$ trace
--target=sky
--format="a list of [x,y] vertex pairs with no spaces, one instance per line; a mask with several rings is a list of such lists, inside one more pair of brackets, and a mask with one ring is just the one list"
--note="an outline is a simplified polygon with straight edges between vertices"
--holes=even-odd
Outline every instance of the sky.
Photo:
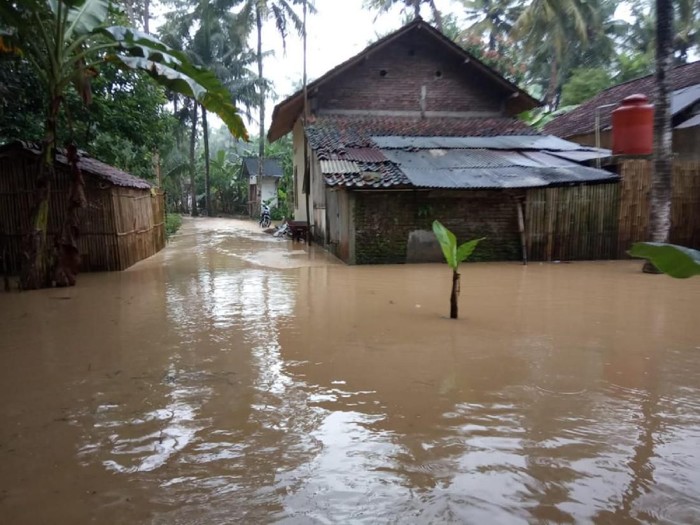
[[[317,13],[307,17],[307,73],[309,81],[319,77],[332,68],[359,53],[380,35],[385,34],[400,27],[403,19],[401,9],[397,7],[389,13],[377,16],[377,13],[363,8],[363,0],[315,0]],[[264,75],[273,82],[275,94],[266,104],[266,129],[269,128],[272,111],[275,105],[294,92],[294,88],[301,83],[303,67],[303,47],[301,38],[295,34],[290,34],[286,43],[286,53],[283,52],[282,41],[273,24],[267,23],[263,31],[263,49],[274,51],[273,55],[266,57],[264,64]],[[454,9],[457,13],[456,5],[452,0],[435,0],[438,8],[445,11]],[[257,121],[249,123],[248,130],[257,135]],[[253,34],[250,45],[255,47],[256,41]],[[429,19],[429,14],[426,10],[422,15]]]
[[[307,72],[309,81],[318,78],[337,65],[359,53],[380,35],[384,35],[399,28],[404,18],[404,14],[399,6],[385,14],[379,15],[375,12],[363,8],[363,0],[315,0],[317,13],[308,16],[307,23],[308,45]],[[272,81],[275,93],[269,98],[266,104],[265,129],[269,127],[274,106],[293,93],[301,83],[303,67],[303,47],[301,37],[291,32],[286,41],[286,53],[283,49],[282,40],[272,22],[267,22],[263,30],[263,50],[273,52],[264,59],[264,76]],[[456,0],[434,0],[440,12],[459,14],[464,12],[464,7]],[[249,133],[257,135],[259,125],[256,119],[247,123]],[[629,15],[629,11],[622,2],[616,14],[624,19]],[[256,35],[252,34],[250,44],[252,48],[256,48]],[[423,7],[423,15],[426,19],[431,17],[427,7]]]

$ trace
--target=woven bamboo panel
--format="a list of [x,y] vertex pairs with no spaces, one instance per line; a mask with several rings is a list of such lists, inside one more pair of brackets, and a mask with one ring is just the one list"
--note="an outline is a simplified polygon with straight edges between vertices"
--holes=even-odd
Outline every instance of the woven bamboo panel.
[[[634,242],[648,240],[651,182],[653,163],[647,160],[628,160],[621,165],[620,202],[618,250],[619,257],[624,257],[626,252]],[[700,161],[675,161],[673,166],[672,185],[671,229],[670,242],[700,249]]]
[[[162,249],[165,244],[164,219],[164,194],[160,192],[152,194],[150,190],[116,187],[86,173],[85,178],[88,207],[80,211],[81,229],[78,244],[84,271],[103,271],[122,270]],[[7,156],[0,159],[0,273],[6,270],[14,275],[19,271],[23,238],[29,229],[29,219],[32,208],[37,167],[36,158],[28,155],[18,155],[11,157]],[[48,236],[47,242],[53,246],[55,234],[59,232],[66,212],[70,175],[65,169],[58,167],[55,178],[51,181]]]
[[528,255],[531,260],[549,261],[556,260],[576,260],[607,259],[616,258],[617,220],[617,210],[619,198],[618,184],[599,184],[568,187],[544,188],[528,190],[525,216]]

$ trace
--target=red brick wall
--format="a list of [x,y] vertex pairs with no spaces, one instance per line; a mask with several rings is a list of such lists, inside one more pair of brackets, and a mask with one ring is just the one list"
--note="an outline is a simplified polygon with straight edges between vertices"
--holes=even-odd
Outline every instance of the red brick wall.
[[330,81],[320,89],[317,99],[318,110],[344,109],[349,110],[420,110],[421,87],[426,86],[426,111],[479,111],[500,112],[508,94],[499,86],[492,83],[473,67],[440,46],[431,38],[418,31],[413,31],[373,54],[347,72]]

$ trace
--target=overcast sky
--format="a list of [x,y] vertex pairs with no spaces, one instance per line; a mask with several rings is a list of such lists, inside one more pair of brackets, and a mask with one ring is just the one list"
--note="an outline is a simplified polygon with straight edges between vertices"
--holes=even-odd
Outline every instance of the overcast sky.
[[[379,35],[383,35],[400,27],[404,17],[401,8],[397,6],[391,12],[378,16],[375,12],[362,8],[363,0],[315,0],[317,13],[308,17],[308,54],[307,67],[309,81],[319,77],[332,68],[360,52]],[[274,106],[292,93],[301,82],[303,66],[303,50],[301,38],[290,32],[286,44],[286,54],[283,50],[282,41],[273,24],[269,21],[263,29],[263,50],[274,53],[264,59],[264,75],[273,82],[275,94],[266,103],[266,129],[269,128],[270,120]],[[465,8],[456,0],[435,0],[437,7],[444,13],[454,13],[459,19]],[[258,126],[257,121],[247,123],[250,134],[257,134]],[[625,17],[627,9],[620,7],[616,15]],[[251,47],[256,48],[256,36],[252,34],[250,43]],[[431,15],[427,8],[423,7],[423,15],[427,20]]]
[[[379,16],[375,13],[362,8],[363,0],[315,0],[317,13],[308,17],[307,22],[308,43],[307,74],[310,81],[321,76],[330,69],[357,54],[379,35],[383,35],[400,27],[403,17],[401,9],[397,7],[392,12]],[[275,52],[272,56],[266,57],[264,64],[264,75],[274,83],[275,96],[266,104],[266,128],[269,127],[271,114],[275,105],[292,93],[301,82],[303,67],[303,48],[301,38],[294,34],[289,34],[286,53],[283,52],[282,41],[273,24],[269,23],[263,29],[263,50]],[[440,10],[458,12],[453,0],[435,0]],[[257,122],[250,123],[249,132],[257,134]],[[422,15],[429,19],[429,14],[424,6]],[[250,45],[255,46],[256,42],[253,34]]]

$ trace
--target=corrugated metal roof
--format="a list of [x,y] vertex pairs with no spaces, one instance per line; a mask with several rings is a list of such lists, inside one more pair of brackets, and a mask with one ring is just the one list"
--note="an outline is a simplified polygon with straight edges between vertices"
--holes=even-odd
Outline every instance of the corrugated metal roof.
[[586,167],[551,155],[545,152],[528,152],[493,150],[453,149],[431,149],[412,151],[401,149],[384,149],[383,152],[390,161],[394,162],[412,184],[418,187],[451,188],[455,189],[484,188],[513,188],[542,187],[554,184],[593,182],[617,179],[617,175],[598,169]]
[[671,111],[672,115],[676,115],[679,112],[700,101],[700,83],[699,83],[674,91],[673,92],[671,98]]
[[322,173],[327,174],[351,174],[360,172],[360,167],[357,163],[345,160],[321,160],[320,165]]
[[700,126],[700,114],[699,114],[687,120],[676,126],[676,129],[681,129],[693,127],[698,126]]
[[417,148],[422,149],[440,148],[445,149],[503,149],[507,150],[520,149],[561,151],[575,151],[589,148],[552,136],[522,135],[512,135],[508,136],[476,137],[418,137],[396,136],[371,136],[372,140],[383,150],[388,149]]
[[543,187],[560,184],[591,182],[601,182],[609,180],[616,180],[618,176],[608,172],[582,166],[573,167],[512,167],[490,168],[466,168],[423,170],[417,170],[409,168],[402,168],[402,170],[413,185],[417,187],[455,189],[497,189]]
[[568,151],[564,152],[560,151],[555,151],[547,152],[551,155],[579,163],[586,162],[600,158],[607,158],[612,156],[612,151],[605,149],[599,149],[591,148],[593,149],[582,151]]

